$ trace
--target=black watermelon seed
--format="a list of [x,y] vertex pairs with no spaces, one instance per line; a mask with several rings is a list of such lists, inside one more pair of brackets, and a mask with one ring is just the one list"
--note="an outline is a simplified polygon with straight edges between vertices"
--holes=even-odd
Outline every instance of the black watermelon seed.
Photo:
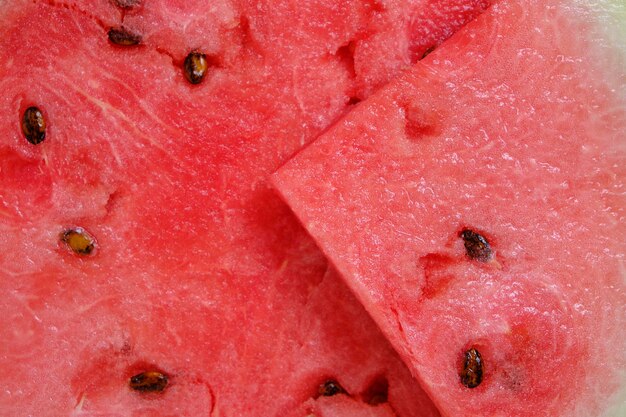
[[111,28],[108,32],[108,37],[110,41],[114,44],[122,46],[134,46],[139,44],[142,40],[140,35],[134,33],[123,27],[117,27]]
[[81,228],[72,228],[74,229],[69,229],[63,232],[61,239],[75,254],[84,256],[92,254],[95,248],[95,241],[93,237],[87,232]]
[[485,237],[480,234],[469,229],[463,229],[460,234],[460,236],[463,240],[467,255],[472,259],[482,262],[487,262],[491,260],[493,256],[493,252],[490,245]]
[[36,145],[44,141],[46,134],[46,123],[42,113],[39,108],[33,106],[26,109],[23,115],[21,125],[22,131],[25,137],[31,144]]
[[463,364],[460,374],[461,383],[468,388],[474,388],[481,384],[483,378],[484,366],[481,355],[474,347],[465,352]]
[[326,381],[320,385],[318,391],[319,395],[324,396],[332,396],[340,394],[345,394],[347,393],[343,387],[335,380],[330,379]]
[[188,54],[184,61],[184,74],[187,80],[192,84],[198,84],[202,81],[205,76],[208,69],[208,63],[205,54],[195,51]]
[[164,390],[168,383],[168,376],[158,371],[146,371],[133,376],[129,380],[129,385],[132,390],[143,392],[160,392]]

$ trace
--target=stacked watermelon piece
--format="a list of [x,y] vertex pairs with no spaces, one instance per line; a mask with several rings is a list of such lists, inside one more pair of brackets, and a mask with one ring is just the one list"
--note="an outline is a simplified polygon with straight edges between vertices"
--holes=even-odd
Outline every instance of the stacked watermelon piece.
[[[626,69],[624,53],[611,41],[623,28],[624,9],[561,2],[549,7],[537,1],[500,2],[433,53],[359,107],[281,169],[275,177],[277,187],[358,296],[445,416],[625,416],[626,322],[625,262],[626,158]],[[562,34],[577,33],[575,39]]]
[[624,188],[626,157],[626,54],[619,48],[625,12],[622,4],[510,0],[491,5],[483,0],[361,1],[180,1],[152,0],[44,1],[6,0],[0,14],[0,206],[1,370],[0,414],[8,416],[490,416],[620,416],[625,413],[626,331]]

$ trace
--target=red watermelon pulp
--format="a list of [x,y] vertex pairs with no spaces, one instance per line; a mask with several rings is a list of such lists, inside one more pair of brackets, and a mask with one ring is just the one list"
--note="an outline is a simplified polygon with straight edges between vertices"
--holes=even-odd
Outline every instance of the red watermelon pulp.
[[0,1],[0,290],[2,294],[0,332],[0,415],[5,416],[282,416],[329,415],[435,416],[439,414],[360,306],[327,269],[326,260],[268,185],[267,176],[357,102],[485,8],[484,1],[249,1]]
[[367,100],[279,171],[275,181],[282,194],[392,342],[444,416],[554,416],[581,417],[626,415],[626,58],[624,49],[625,3],[515,0],[496,4],[406,73]]

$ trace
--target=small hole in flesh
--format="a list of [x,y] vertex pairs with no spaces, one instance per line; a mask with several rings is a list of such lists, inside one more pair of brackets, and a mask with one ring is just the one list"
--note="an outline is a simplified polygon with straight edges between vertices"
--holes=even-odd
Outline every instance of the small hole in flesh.
[[21,124],[22,132],[30,144],[37,145],[44,141],[46,134],[46,123],[42,113],[38,107],[31,106],[24,111]]
[[463,229],[459,235],[463,240],[467,256],[472,259],[482,262],[489,262],[493,256],[493,252],[489,243],[485,237],[478,233],[470,229]]
[[460,374],[461,383],[468,388],[475,388],[480,385],[483,379],[484,365],[482,358],[478,350],[474,348],[471,348],[464,353],[463,363],[461,369]]
[[69,229],[63,232],[61,239],[66,245],[71,250],[76,254],[82,256],[91,255],[95,248],[95,239],[87,232],[81,228],[75,228],[73,229]]
[[135,33],[130,31],[122,26],[109,29],[108,33],[108,37],[111,42],[116,45],[125,46],[133,46],[137,45],[142,41],[141,36]]
[[350,97],[348,103],[348,105],[355,105],[362,101],[360,98],[356,97]]
[[238,27],[239,31],[239,35],[243,46],[246,47],[254,48],[255,42],[251,27],[250,26],[250,22],[247,16],[241,14],[240,19]]
[[365,3],[366,7],[370,7],[372,11],[377,12],[384,12],[386,9],[384,2],[379,0],[370,0]]
[[319,386],[318,393],[321,396],[332,396],[340,394],[347,394],[344,388],[334,379],[331,379],[324,382]]
[[356,43],[353,41],[351,41],[346,44],[338,48],[335,55],[344,66],[351,78],[356,78],[355,60],[354,55],[356,47]]
[[418,263],[423,271],[423,279],[422,294],[426,299],[431,299],[444,294],[454,280],[454,275],[449,271],[455,261],[453,258],[444,254],[434,253],[430,253],[418,259]]
[[388,402],[388,398],[389,384],[387,379],[383,376],[379,376],[375,378],[366,390],[362,395],[364,402],[373,405],[382,404]]
[[405,118],[405,132],[408,139],[414,141],[418,141],[422,140],[426,137],[436,135],[439,131],[436,114],[424,108],[418,103],[408,103],[402,106]]
[[184,61],[183,67],[185,78],[192,84],[199,84],[203,80],[205,76],[209,66],[205,54],[197,51],[191,51],[187,56]]
[[131,389],[141,392],[162,392],[167,387],[169,378],[164,373],[157,371],[146,371],[132,376],[129,380],[129,385]]

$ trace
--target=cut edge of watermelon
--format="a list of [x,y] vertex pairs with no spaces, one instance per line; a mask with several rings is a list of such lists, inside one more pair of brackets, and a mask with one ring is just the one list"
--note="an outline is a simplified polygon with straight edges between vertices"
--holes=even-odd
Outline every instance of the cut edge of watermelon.
[[[345,277],[354,273],[341,257],[333,256],[333,250],[325,244],[324,239],[319,236],[319,228],[317,233],[312,230],[313,224],[307,222],[304,207],[300,207],[300,202],[288,193],[294,190],[282,182],[281,174],[294,176],[287,167],[293,166],[293,162],[289,161],[274,174],[272,180],[274,186],[282,197],[289,205],[303,224],[311,233],[317,243],[325,254],[331,261],[360,301],[366,305],[370,304],[367,292],[357,284]],[[604,32],[613,45],[617,45],[619,52],[611,63],[617,68],[626,61],[626,44],[620,41],[626,33],[626,29],[614,23],[625,20],[626,12],[624,5],[608,3],[611,7],[605,9],[600,5],[596,5],[597,16],[595,15],[597,27]],[[611,406],[601,413],[603,417],[614,417],[626,415],[626,372],[622,372],[624,382],[619,390],[611,395],[610,401]],[[392,332],[387,328],[400,323],[391,323],[386,316],[368,307],[368,313],[373,317],[388,338]],[[359,111],[359,106],[346,117],[333,126],[324,136],[331,136],[335,129],[340,129],[340,125],[347,120],[354,120]],[[626,104],[626,83],[619,77],[614,80],[618,82],[617,86],[622,92],[621,96]],[[429,388],[418,375],[414,375],[430,395]],[[301,152],[306,153],[316,146],[315,142]],[[401,355],[405,360],[407,353],[399,349]],[[323,150],[328,151],[331,147]],[[581,4],[587,6],[586,2]],[[438,406],[436,399],[433,399]],[[624,277],[626,283],[626,273]],[[394,343],[394,347],[399,347]],[[626,360],[626,351],[624,355]]]

